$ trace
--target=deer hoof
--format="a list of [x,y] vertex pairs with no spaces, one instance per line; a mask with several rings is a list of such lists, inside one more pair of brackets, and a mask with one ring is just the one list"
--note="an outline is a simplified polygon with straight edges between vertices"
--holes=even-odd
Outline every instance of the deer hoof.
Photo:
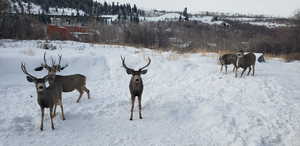
[[40,128],[41,131],[43,131],[43,128]]
[[143,119],[141,116],[140,119]]
[[132,121],[132,118],[130,118],[130,121]]

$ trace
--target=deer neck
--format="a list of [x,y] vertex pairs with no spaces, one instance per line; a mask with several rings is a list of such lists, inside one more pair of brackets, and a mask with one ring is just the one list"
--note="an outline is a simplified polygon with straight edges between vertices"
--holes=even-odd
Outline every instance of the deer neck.
[[142,88],[143,84],[142,78],[140,77],[136,77],[134,76],[131,78],[130,85],[133,90],[140,90]]
[[239,66],[240,58],[242,57],[237,57],[236,66]]

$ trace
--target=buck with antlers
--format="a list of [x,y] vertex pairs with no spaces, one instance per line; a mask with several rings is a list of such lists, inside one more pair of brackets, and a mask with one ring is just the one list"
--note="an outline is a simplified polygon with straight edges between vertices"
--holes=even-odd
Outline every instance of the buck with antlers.
[[[27,75],[27,81],[35,83],[35,85],[37,93],[38,103],[41,109],[41,123],[40,128],[41,132],[43,129],[44,109],[48,107],[50,112],[51,126],[54,131],[53,116],[54,118],[53,108],[57,109],[56,108],[57,105],[60,105],[61,109],[62,119],[65,120],[63,108],[62,99],[62,85],[59,83],[54,82],[54,80],[53,76],[46,75],[45,77],[41,78],[37,78],[27,72],[24,62],[23,64],[22,62],[21,67],[22,71]],[[48,86],[47,88],[45,83],[48,81],[49,83],[49,88]]]
[[61,63],[62,55],[59,55],[59,60],[57,65],[52,57],[52,66],[50,66],[47,64],[46,55],[46,51],[44,54],[44,63],[39,67],[35,68],[35,71],[40,71],[44,69],[45,69],[48,71],[48,75],[53,76],[54,76],[55,80],[55,82],[59,82],[61,83],[63,88],[63,92],[71,92],[75,90],[77,90],[80,94],[76,102],[79,103],[80,100],[84,92],[86,92],[88,96],[88,99],[90,99],[89,89],[87,89],[86,84],[86,78],[84,75],[78,74],[68,75],[64,76],[60,75],[56,75],[57,72],[59,72],[65,68],[68,67],[68,64],[67,64],[62,67]]
[[132,104],[131,107],[131,111],[130,120],[132,120],[133,114],[134,105],[136,96],[138,97],[139,111],[139,118],[142,119],[141,107],[141,103],[143,90],[143,82],[141,76],[141,74],[145,74],[147,73],[147,69],[144,69],[149,66],[151,62],[151,60],[152,59],[148,58],[148,63],[143,67],[138,70],[137,71],[128,67],[127,66],[125,63],[125,58],[121,56],[122,64],[123,66],[126,70],[127,74],[133,75],[132,76],[129,84],[129,88],[131,95],[131,100]]

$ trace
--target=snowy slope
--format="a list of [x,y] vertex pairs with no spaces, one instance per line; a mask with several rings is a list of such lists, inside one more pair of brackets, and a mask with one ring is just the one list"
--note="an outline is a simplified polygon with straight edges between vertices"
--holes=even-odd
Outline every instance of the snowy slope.
[[[225,20],[238,21],[238,22],[247,23],[252,25],[265,26],[269,28],[285,27],[289,27],[293,25],[280,23],[265,21],[268,20],[269,19],[265,18],[266,20],[257,21],[256,18],[238,17],[237,18],[233,17],[226,17]],[[175,13],[167,13],[159,16],[149,17],[140,17],[141,21],[148,21],[152,22],[163,21],[179,21],[180,15],[181,14]],[[199,21],[203,23],[213,25],[215,24],[220,25],[226,23],[226,22],[222,20],[214,21],[214,17],[216,16],[195,16],[197,15],[189,17],[189,20],[194,21]],[[271,17],[270,20],[272,20]]]
[[[54,121],[56,130],[51,131],[48,110],[46,113],[43,132],[39,132],[40,116],[40,110],[36,100],[36,93],[33,84],[26,81],[25,76],[20,70],[20,61],[25,61],[28,70],[37,76],[43,76],[47,72],[35,73],[32,69],[41,63],[44,50],[39,49],[37,41],[22,41],[0,40],[0,116],[0,146],[38,146],[43,145],[48,146],[61,145],[66,146],[131,145],[169,145],[238,146],[244,145],[253,146],[300,146],[300,140],[300,62],[285,63],[279,60],[267,60],[267,64],[256,64],[256,76],[252,77],[234,78],[234,73],[220,73],[217,63],[218,56],[214,54],[209,54],[205,56],[198,54],[192,54],[180,55],[168,52],[164,53],[143,49],[119,46],[97,45],[67,41],[63,42],[58,41],[54,44],[63,49],[52,51],[47,51],[47,55],[63,54],[63,63],[70,64],[61,74],[81,73],[87,76],[87,86],[91,92],[90,101],[85,94],[79,104],[75,103],[79,94],[75,91],[63,94],[66,121],[62,121],[59,115]],[[137,106],[135,112],[133,121],[129,121],[130,105],[128,85],[130,78],[121,66],[120,55],[126,56],[127,65],[134,68],[142,67],[146,61],[146,56],[150,56],[152,61],[147,74],[143,76],[145,87],[142,104],[144,119],[138,119]]]
[[[144,21],[156,22],[157,21],[179,21],[180,15],[181,14],[175,13],[167,13],[160,16],[152,17],[140,17],[141,20]],[[225,22],[221,21],[212,21],[213,17],[214,16],[194,16],[190,18],[189,19],[189,20],[196,21],[201,21],[202,23],[211,24],[221,24]],[[183,15],[182,18],[183,20]]]
[[152,17],[143,17],[145,18],[140,17],[140,19],[144,19],[146,21],[156,21],[154,22],[159,21],[178,21],[180,17],[180,14],[176,13],[167,13],[160,16]]

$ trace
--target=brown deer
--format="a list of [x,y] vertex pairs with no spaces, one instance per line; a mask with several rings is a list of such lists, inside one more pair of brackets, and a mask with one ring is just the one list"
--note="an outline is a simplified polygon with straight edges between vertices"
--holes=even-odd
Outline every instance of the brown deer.
[[244,72],[245,72],[248,67],[249,69],[247,76],[248,75],[249,75],[251,71],[251,65],[253,69],[252,68],[253,73],[252,76],[254,76],[255,68],[256,56],[252,53],[251,52],[246,54],[245,56],[243,51],[237,53],[237,60],[236,65],[237,69],[236,67],[235,77],[237,77],[237,74],[238,68],[243,68],[243,70],[240,77],[242,77]]
[[[54,131],[53,117],[54,117],[53,109],[55,106],[55,109],[57,105],[60,105],[61,109],[62,119],[65,120],[63,108],[62,99],[62,86],[60,83],[56,83],[54,80],[53,76],[46,75],[45,77],[41,78],[37,78],[27,72],[24,62],[23,64],[22,62],[21,67],[22,71],[27,75],[27,81],[35,83],[35,85],[37,93],[38,103],[41,109],[41,121],[40,130],[43,131],[44,110],[44,109],[48,107],[50,112],[51,126]],[[49,87],[46,87],[46,84],[45,84],[48,80],[49,82]]]
[[148,58],[148,63],[143,67],[137,70],[137,71],[126,66],[125,62],[125,58],[121,56],[122,64],[123,66],[126,70],[127,74],[133,75],[132,76],[129,84],[129,88],[131,95],[131,100],[132,104],[131,107],[131,111],[130,120],[132,120],[133,114],[134,105],[136,96],[138,97],[139,111],[139,118],[142,119],[142,115],[141,110],[142,107],[141,104],[143,89],[143,82],[141,76],[141,74],[145,74],[147,73],[147,69],[144,69],[149,66],[151,62],[151,60],[152,59]]
[[68,64],[67,64],[62,67],[60,63],[61,63],[62,55],[59,55],[59,60],[57,65],[53,59],[52,57],[52,66],[50,66],[47,64],[46,55],[46,51],[44,54],[44,62],[40,67],[36,67],[35,70],[36,71],[40,71],[44,69],[44,68],[48,71],[48,75],[55,76],[55,80],[56,82],[60,82],[63,86],[63,92],[71,92],[75,90],[77,90],[80,94],[76,102],[79,103],[80,100],[84,92],[86,92],[88,96],[88,99],[90,99],[90,96],[89,89],[87,89],[86,84],[86,78],[84,75],[78,74],[68,75],[64,76],[60,75],[56,75],[57,72],[59,72],[65,68],[68,67]]
[[227,65],[233,64],[234,65],[233,72],[236,68],[236,64],[237,56],[236,54],[225,54],[221,56],[220,55],[219,59],[221,66],[220,72],[222,72],[223,66],[225,66],[225,70],[227,74]]

